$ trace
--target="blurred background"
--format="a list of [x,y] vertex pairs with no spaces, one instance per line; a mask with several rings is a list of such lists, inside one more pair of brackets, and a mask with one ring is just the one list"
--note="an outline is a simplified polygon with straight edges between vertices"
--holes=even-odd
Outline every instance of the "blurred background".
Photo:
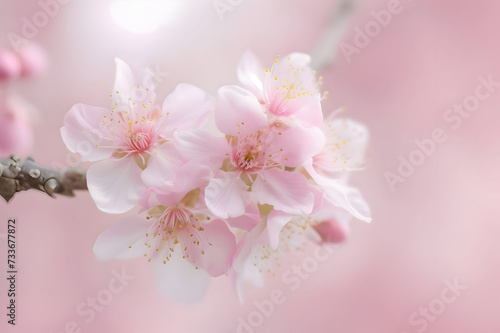
[[[352,220],[349,240],[333,247],[334,251],[293,289],[279,276],[269,277],[266,289],[247,289],[246,303],[240,304],[227,278],[215,279],[203,301],[190,306],[176,304],[161,298],[155,291],[152,273],[143,260],[97,262],[91,250],[98,233],[123,217],[101,213],[85,191],[73,198],[59,197],[55,200],[35,191],[19,193],[10,204],[0,203],[0,243],[2,275],[6,269],[6,222],[9,217],[17,218],[18,275],[17,326],[6,325],[7,279],[0,278],[1,331],[54,333],[85,332],[195,332],[218,333],[240,332],[433,333],[500,333],[500,194],[500,111],[500,85],[484,85],[483,80],[500,82],[500,2],[492,0],[360,0],[343,32],[339,48],[329,48],[334,62],[320,71],[329,97],[323,102],[325,115],[340,107],[346,107],[343,116],[365,123],[371,133],[367,169],[353,175],[352,182],[361,189],[372,209],[372,224]],[[278,56],[297,51],[313,53],[338,6],[338,1],[316,0],[191,0],[151,2],[144,1],[22,0],[0,0],[0,49],[12,49],[20,37],[36,43],[46,52],[47,68],[35,76],[0,81],[2,96],[16,96],[22,103],[14,117],[17,129],[0,128],[2,135],[27,144],[18,148],[22,157],[31,155],[39,164],[54,167],[88,167],[66,149],[59,134],[64,115],[75,102],[108,107],[114,76],[115,55],[136,66],[150,65],[159,75],[157,94],[160,101],[181,82],[195,84],[213,95],[221,85],[237,83],[236,66],[244,50],[253,50],[266,65]],[[120,291],[94,310],[89,304],[98,296],[103,300],[113,277],[124,272],[131,277]],[[415,141],[430,139],[435,129],[441,129],[446,139],[429,155],[415,153],[419,148]],[[260,310],[255,301],[269,300],[273,289],[283,290],[285,301],[270,310]],[[420,164],[402,176],[398,169],[410,156]],[[474,104],[478,84],[489,96]],[[471,111],[454,112],[452,108],[465,104]]]

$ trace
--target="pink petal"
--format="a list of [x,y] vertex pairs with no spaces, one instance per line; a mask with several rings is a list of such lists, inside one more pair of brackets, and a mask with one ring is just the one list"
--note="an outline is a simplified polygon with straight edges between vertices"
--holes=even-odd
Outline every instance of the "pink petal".
[[123,213],[133,208],[137,202],[141,194],[146,188],[140,177],[141,170],[133,158],[125,158],[118,160],[106,160],[96,163],[90,167],[87,173],[87,181],[89,192],[99,209],[107,213],[116,214]]
[[268,232],[266,232],[266,222],[262,222],[257,225],[249,232],[244,234],[244,235],[240,240],[234,253],[232,260],[232,265],[230,265],[235,271],[240,272],[243,270],[245,261],[251,253],[254,246],[260,246],[269,244]]
[[249,204],[245,209],[245,214],[238,217],[232,218],[227,219],[227,221],[232,227],[248,231],[251,231],[260,221],[260,213],[257,205],[253,204]]
[[197,160],[202,162],[215,169],[219,169],[230,151],[230,146],[226,139],[222,137],[215,137],[208,132],[203,130],[198,130],[196,131],[189,131],[179,132],[174,134],[174,141],[177,148],[182,157],[187,160]]
[[114,87],[112,92],[113,100],[119,108],[125,107],[127,110],[132,102],[138,105],[145,105],[147,110],[148,109],[153,106],[156,97],[154,89],[153,74],[150,69],[145,69],[136,78],[133,72],[129,65],[119,58],[115,58],[116,68]]
[[274,149],[280,152],[275,159],[277,161],[288,167],[296,167],[302,164],[305,160],[314,156],[320,152],[323,148],[325,143],[325,138],[323,133],[318,127],[306,127],[296,122],[292,122],[287,125],[285,125],[283,130],[279,132],[282,135],[275,135],[271,143]]
[[290,214],[310,214],[312,210],[314,202],[314,194],[310,191],[308,181],[303,175],[295,172],[289,172],[274,168],[261,172],[252,185],[252,190],[255,194],[260,204],[268,204],[273,205],[275,209],[283,211]]
[[211,169],[205,165],[193,160],[183,165],[179,170],[174,183],[168,190],[172,192],[182,193],[186,193],[196,188],[201,188],[207,185],[209,180],[212,175]]
[[325,193],[327,198],[334,204],[346,210],[352,214],[352,215],[360,220],[367,222],[371,222],[370,211],[369,207],[361,193],[357,188],[353,187],[343,184],[339,181],[334,180],[327,186],[323,187]]
[[314,166],[315,170],[323,175],[331,177],[340,171],[358,170],[365,166],[365,152],[368,141],[368,131],[364,125],[348,119],[335,119],[331,115],[325,122],[325,127],[326,143],[325,147],[318,155],[314,156]]
[[119,91],[118,97],[122,95],[124,99],[125,98],[131,97],[131,92],[133,88],[137,86],[140,82],[136,82],[134,75],[130,67],[126,62],[119,58],[115,58],[115,79],[113,89],[114,92]]
[[154,153],[150,155],[146,169],[142,171],[141,178],[147,186],[154,187],[168,186],[172,185],[182,162],[181,158],[175,148],[175,146],[172,142],[168,142],[154,149]]
[[185,195],[187,193],[178,193],[172,192],[168,189],[164,188],[154,188],[150,187],[143,192],[138,200],[139,204],[143,207],[143,211],[152,208],[156,206],[162,205],[166,207],[179,203]]
[[21,74],[22,68],[22,64],[20,60],[15,53],[10,50],[0,50],[0,81],[12,79],[17,78]]
[[361,193],[357,188],[346,185],[344,179],[334,179],[325,177],[317,173],[314,168],[310,159],[303,164],[304,168],[314,181],[320,186],[320,190],[325,193],[325,199],[337,207],[341,207],[350,213],[355,217],[366,222],[371,222],[370,211],[369,207]]
[[215,114],[215,119],[218,129],[225,134],[230,135],[249,135],[255,133],[260,130],[268,128],[268,122],[267,117],[263,112],[262,106],[254,95],[246,90],[236,86],[222,86],[218,92],[218,99]]
[[[201,229],[197,230],[181,230],[178,235],[180,243],[185,247],[184,254],[189,254],[189,259],[195,266],[205,270],[211,276],[215,277],[226,273],[226,269],[229,261],[236,249],[236,240],[234,235],[229,229],[225,222],[221,220],[215,220],[211,222],[200,224]],[[192,242],[191,233],[197,233],[199,243]]]
[[209,96],[202,90],[194,86],[187,84],[179,84],[173,92],[167,96],[162,106],[163,117],[162,126],[166,127],[165,131],[170,132],[176,130],[180,131],[198,129],[206,122],[211,112],[214,108],[214,102],[213,98]]
[[182,252],[180,246],[176,246],[169,261],[165,264],[160,260],[154,260],[151,262],[155,276],[157,291],[164,297],[170,300],[186,304],[191,304],[202,299],[206,292],[210,281],[210,277],[203,269],[197,269],[188,261],[182,258]]
[[321,103],[321,98],[318,96],[309,96],[307,101],[305,102],[303,106],[297,106],[297,108],[293,114],[293,118],[301,122],[306,125],[315,126],[321,126],[323,119],[323,113]]
[[305,161],[302,165],[302,167],[306,170],[308,174],[315,182],[321,186],[328,186],[329,183],[334,180],[339,181],[347,181],[346,175],[348,175],[344,172],[339,172],[335,175],[330,176],[330,175],[327,176],[321,175],[317,172],[315,168],[313,159],[310,158]]
[[215,215],[222,218],[235,217],[242,216],[245,212],[245,208],[248,197],[247,187],[241,179],[240,181],[238,174],[235,172],[229,172],[219,171],[210,182],[205,191],[205,202],[210,211]]
[[96,256],[100,260],[108,260],[113,258],[120,259],[127,259],[142,256],[145,252],[146,249],[144,245],[145,236],[150,224],[144,216],[136,216],[130,216],[119,222],[114,224],[99,235],[94,245],[93,250]]
[[291,220],[293,216],[289,214],[276,210],[272,210],[269,214],[267,218],[267,229],[269,236],[269,244],[273,250],[276,250],[278,246],[281,231],[286,224]]
[[76,104],[67,112],[64,118],[64,125],[61,129],[61,135],[64,142],[70,151],[81,155],[83,161],[96,161],[108,158],[113,154],[114,147],[110,147],[111,143],[111,139],[107,138],[107,134],[100,126],[102,119],[111,112],[107,109],[80,104]]
[[264,281],[262,273],[254,266],[248,258],[255,246],[267,245],[269,243],[268,234],[265,230],[266,224],[262,222],[257,225],[252,231],[244,235],[238,244],[237,249],[233,257],[229,275],[232,279],[237,291],[238,298],[243,304],[243,287],[246,281],[250,282],[255,286],[261,288],[264,286]]
[[264,101],[263,92],[263,81],[264,68],[256,56],[251,51],[246,51],[243,55],[238,65],[237,72],[238,78],[241,84],[259,99],[259,101]]

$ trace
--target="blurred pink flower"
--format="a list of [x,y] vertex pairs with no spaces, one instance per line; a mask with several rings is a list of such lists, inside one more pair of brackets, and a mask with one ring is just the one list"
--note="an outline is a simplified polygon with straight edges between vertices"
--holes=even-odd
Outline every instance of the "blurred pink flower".
[[33,144],[33,136],[29,116],[28,117],[29,109],[33,107],[18,97],[2,92],[0,98],[0,157],[7,157],[11,154],[14,154],[22,156],[29,153]]
[[181,171],[182,176],[190,175],[194,176],[184,182],[184,177],[167,189],[152,188],[145,192],[141,199],[141,203],[147,210],[147,214],[128,218],[112,226],[101,234],[94,245],[94,252],[99,259],[104,260],[115,258],[123,259],[144,256],[153,266],[155,272],[158,290],[166,297],[173,300],[190,303],[199,299],[205,294],[209,279],[226,273],[228,262],[237,247],[235,237],[224,221],[214,217],[205,206],[200,185],[206,182],[211,172],[208,168],[201,167],[196,163],[191,163]]
[[264,105],[269,115],[273,115],[279,118],[291,118],[309,125],[320,126],[323,119],[321,104],[321,95],[318,88],[322,85],[322,78],[316,79],[316,72],[310,68],[309,64],[311,60],[309,55],[301,53],[293,53],[287,56],[282,59],[278,56],[271,69],[265,69],[253,53],[247,51],[243,56],[238,66],[238,78],[245,88],[255,95],[259,102]]
[[37,75],[41,73],[46,69],[47,65],[47,59],[45,51],[41,47],[34,43],[29,43],[24,45],[19,48],[19,58],[21,65],[21,75],[24,77],[31,77]]
[[116,59],[117,70],[113,96],[114,104],[112,109],[76,104],[66,115],[64,120],[65,126],[61,128],[61,135],[69,150],[80,154],[83,161],[100,161],[89,168],[87,175],[89,191],[100,210],[110,213],[122,213],[132,208],[136,203],[141,193],[149,186],[157,186],[172,183],[177,167],[182,164],[170,140],[174,131],[198,128],[205,122],[213,105],[212,100],[201,89],[185,84],[180,84],[165,100],[161,109],[154,105],[155,95],[151,71],[146,71],[142,78],[143,86],[136,82],[129,66],[120,59]]
[[269,218],[264,218],[253,230],[243,236],[239,243],[233,258],[231,267],[230,276],[236,289],[239,300],[243,303],[243,288],[246,282],[251,282],[255,287],[263,288],[266,275],[274,276],[281,266],[290,262],[292,253],[305,250],[309,244],[316,244],[320,242],[321,238],[317,232],[312,228],[308,227],[304,227],[305,223],[298,218],[289,220],[279,233],[279,246],[273,247],[270,243],[269,233],[267,232],[266,224],[269,223]]
[[10,50],[5,49],[0,51],[0,81],[12,79],[19,77],[21,73],[22,69],[21,61],[14,52]]

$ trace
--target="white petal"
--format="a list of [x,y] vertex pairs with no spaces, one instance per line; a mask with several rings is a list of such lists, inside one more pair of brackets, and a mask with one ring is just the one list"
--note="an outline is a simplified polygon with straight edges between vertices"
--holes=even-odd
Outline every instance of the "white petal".
[[107,213],[116,214],[123,213],[133,208],[137,202],[141,193],[147,188],[141,179],[141,170],[133,158],[124,158],[119,160],[107,160],[98,162],[91,166],[87,172],[87,181],[89,192],[99,209]]
[[218,98],[215,113],[215,118],[218,129],[225,134],[230,135],[248,135],[253,134],[260,130],[267,129],[268,125],[267,117],[263,111],[262,106],[256,97],[248,91],[237,86],[222,86],[218,92]]
[[94,245],[93,250],[96,256],[100,260],[108,260],[113,258],[122,259],[132,258],[140,256],[144,254],[145,248],[144,243],[145,235],[150,225],[144,216],[136,216],[130,216],[119,222],[114,224],[99,235]]
[[317,172],[327,175],[340,171],[357,170],[365,166],[365,152],[369,137],[368,131],[365,126],[357,122],[347,119],[335,119],[331,115],[325,122],[326,146],[320,154],[314,157],[314,166]]
[[152,263],[155,276],[157,289],[161,295],[170,300],[186,304],[191,304],[203,298],[209,285],[210,277],[206,272],[200,269],[196,269],[190,262],[182,258],[182,252],[180,247],[176,246],[169,261],[165,264],[160,260],[153,260]]
[[355,217],[363,221],[371,222],[370,210],[360,191],[356,188],[346,185],[345,184],[345,179],[337,179],[325,177],[317,173],[312,164],[312,160],[308,160],[302,165],[307,172],[318,185],[320,185],[320,190],[324,192],[327,200],[336,206],[345,209]]
[[210,182],[205,191],[205,199],[207,206],[213,214],[221,218],[236,217],[243,215],[245,211],[246,202],[248,197],[247,187],[244,183],[238,176],[237,172],[227,172],[219,171]]
[[154,150],[154,154],[151,155],[146,168],[142,173],[141,176],[145,184],[151,187],[159,187],[172,185],[174,181],[180,165],[182,164],[180,157],[172,142],[167,142]]
[[361,193],[357,188],[346,185],[339,181],[333,180],[327,185],[323,187],[327,199],[337,206],[343,208],[352,214],[352,215],[360,220],[367,222],[371,222],[370,211],[369,207]]
[[240,83],[260,100],[263,101],[263,82],[264,68],[256,56],[251,51],[246,51],[243,55],[238,65],[237,69],[237,73]]
[[174,141],[180,154],[187,160],[198,160],[214,168],[219,168],[222,166],[223,160],[227,158],[227,155],[230,151],[230,147],[226,139],[222,137],[215,137],[208,132],[203,130],[199,130],[197,131],[187,131],[179,132],[174,134]]
[[101,123],[105,116],[109,115],[110,111],[106,109],[82,104],[75,104],[66,114],[64,118],[64,125],[61,129],[61,135],[64,142],[70,151],[81,155],[83,161],[96,161],[108,158],[113,154],[114,148],[109,146],[112,140],[108,138],[105,130],[101,127]]
[[133,72],[129,65],[119,58],[115,58],[116,70],[114,86],[112,94],[113,100],[119,108],[124,107],[128,108],[132,102],[140,105],[145,104],[148,108],[153,104],[148,102],[154,102],[155,98],[153,75],[150,69],[146,69],[137,77],[135,77]]
[[269,236],[269,244],[273,250],[276,250],[278,246],[281,231],[286,224],[294,217],[289,214],[280,211],[274,210],[270,212],[267,218],[267,229]]
[[294,172],[289,172],[274,168],[261,172],[252,185],[252,192],[255,192],[259,203],[273,205],[275,209],[283,211],[290,214],[308,214],[312,212],[314,201],[314,195],[309,189],[309,185],[307,179],[301,174]]
[[163,115],[162,126],[166,127],[165,131],[169,132],[198,129],[203,126],[207,120],[210,113],[214,108],[215,104],[214,99],[208,95],[202,90],[194,86],[187,84],[179,84],[173,92],[166,97],[163,104],[162,111]]

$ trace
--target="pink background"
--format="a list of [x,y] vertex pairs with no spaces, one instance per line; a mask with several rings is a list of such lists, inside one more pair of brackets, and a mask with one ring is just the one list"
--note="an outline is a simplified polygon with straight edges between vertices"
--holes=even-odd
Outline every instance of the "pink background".
[[[430,333],[500,333],[500,226],[498,222],[500,171],[500,91],[493,94],[455,130],[442,118],[446,111],[473,93],[480,76],[492,76],[500,81],[500,3],[493,0],[402,0],[403,10],[349,64],[340,52],[333,66],[322,73],[329,96],[323,105],[326,114],[343,105],[346,109],[344,115],[367,124],[371,134],[367,169],[354,175],[353,182],[361,188],[372,209],[373,223],[353,222],[349,241],[334,247],[334,253],[294,291],[279,278],[269,279],[267,289],[248,289],[245,305],[240,305],[227,278],[216,278],[203,302],[190,306],[174,304],[156,295],[151,271],[144,260],[96,262],[91,248],[100,231],[123,217],[100,213],[87,193],[78,193],[76,198],[59,197],[55,200],[34,191],[17,195],[11,204],[0,203],[1,234],[5,234],[8,216],[18,220],[18,325],[7,332],[65,333],[65,325],[74,320],[84,332],[237,332],[238,318],[246,318],[257,310],[252,301],[269,299],[272,288],[284,290],[286,299],[254,332],[414,333],[418,328],[410,325],[409,317],[420,308],[437,302],[448,279],[468,287],[424,330]],[[244,0],[221,21],[209,1],[186,2],[187,10],[154,34],[134,35],[117,27],[111,19],[107,1],[71,1],[61,7],[59,13],[33,38],[47,50],[51,65],[48,72],[35,80],[17,82],[12,88],[38,108],[34,118],[35,147],[31,154],[39,164],[51,166],[54,161],[66,165],[75,156],[67,151],[58,133],[65,113],[75,102],[106,106],[113,80],[115,55],[135,64],[148,64],[170,74],[157,88],[160,101],[180,82],[192,83],[214,94],[220,85],[236,83],[235,66],[244,50],[253,49],[265,63],[293,51],[311,52],[337,1],[311,0]],[[392,192],[383,176],[386,171],[397,172],[399,155],[406,157],[416,149],[414,141],[429,138],[434,128],[442,128],[448,139]],[[123,269],[134,278],[89,324],[75,312],[80,303],[102,291],[113,277],[111,271]],[[29,17],[41,9],[35,0],[2,0],[0,4],[0,46],[8,46],[8,32],[20,33],[24,16]],[[363,28],[371,19],[370,10],[387,8],[388,1],[361,1],[343,40],[352,44],[356,27]],[[4,333],[7,282],[0,278],[0,324]],[[6,244],[3,239],[0,248],[2,273],[6,270]]]

